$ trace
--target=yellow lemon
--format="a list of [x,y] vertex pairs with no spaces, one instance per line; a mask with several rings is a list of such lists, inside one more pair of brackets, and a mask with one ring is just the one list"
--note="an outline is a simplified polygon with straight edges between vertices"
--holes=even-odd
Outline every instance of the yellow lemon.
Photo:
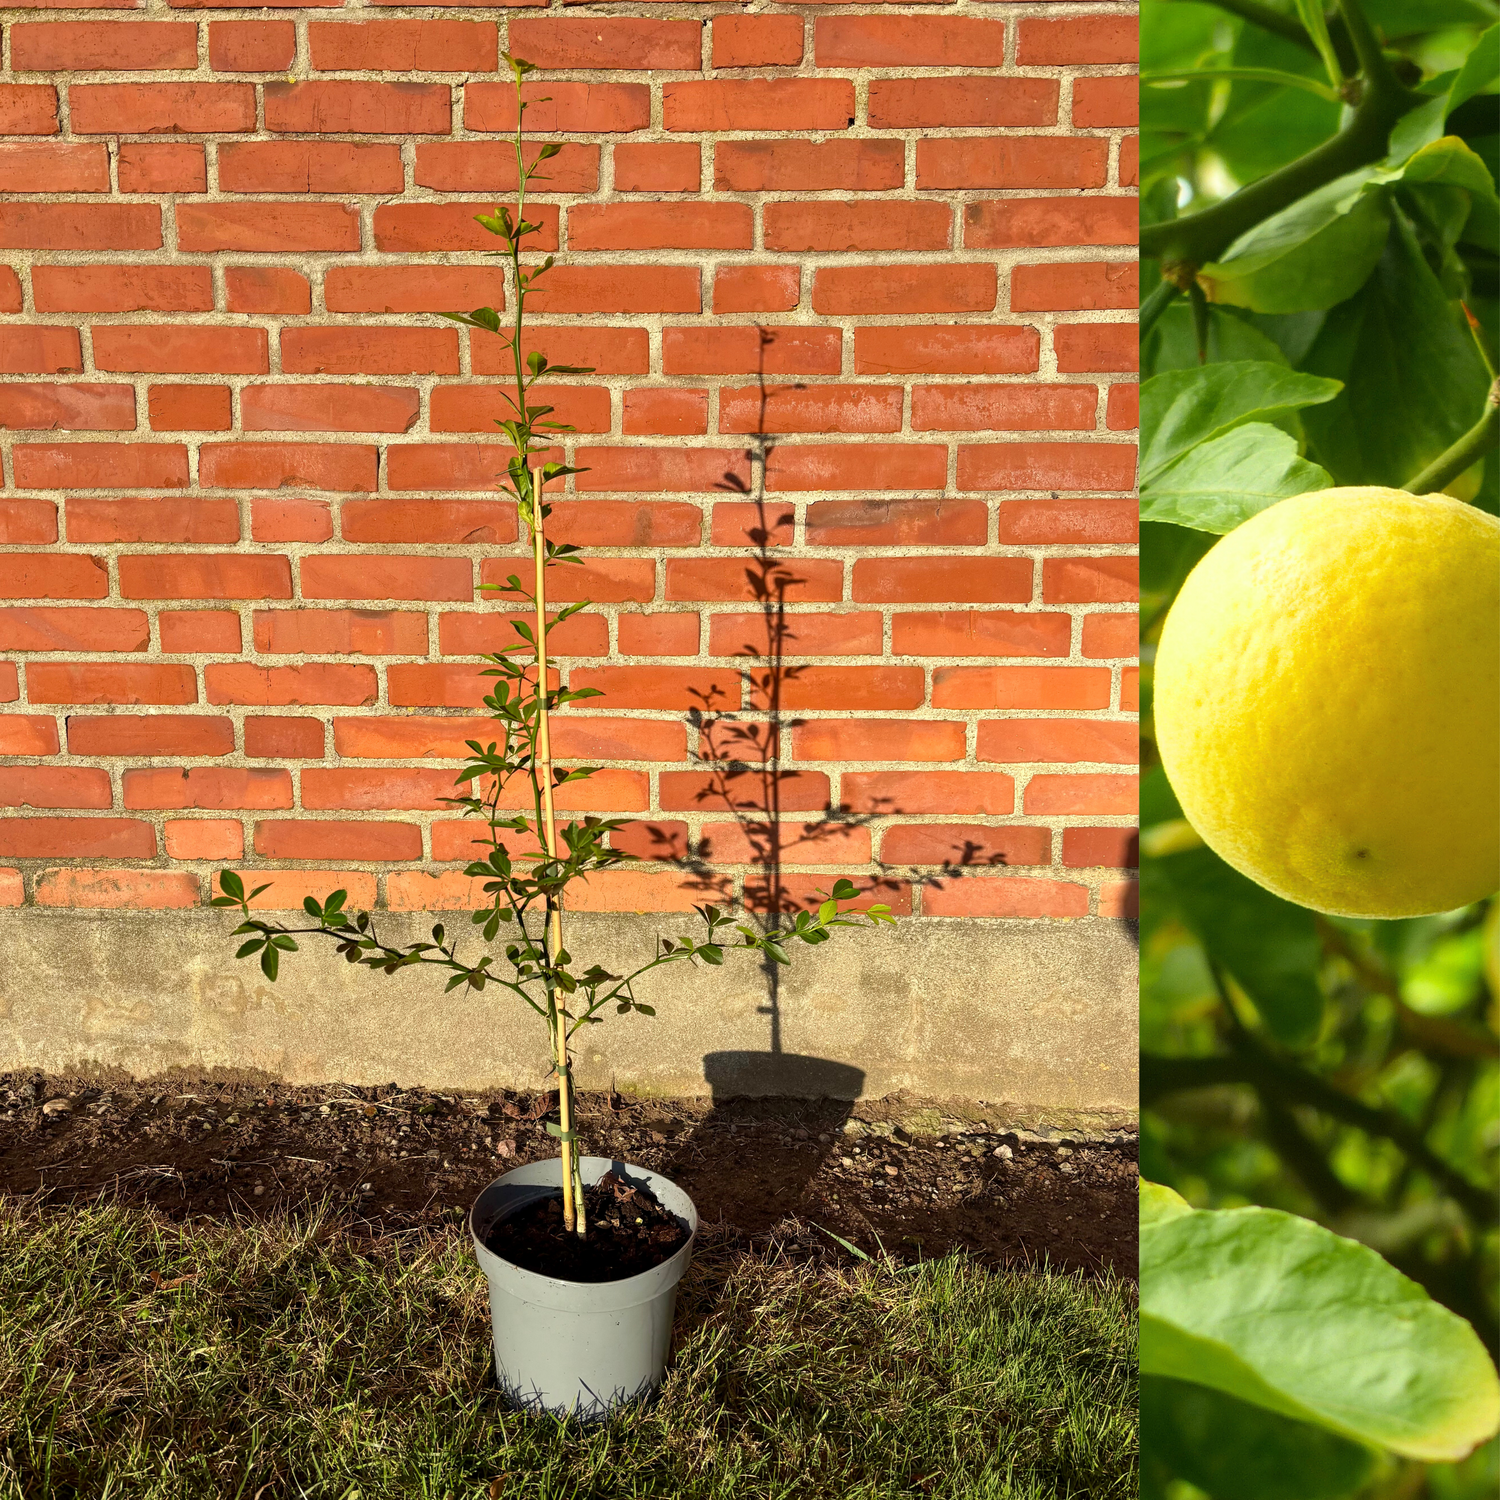
[[1160,756],[1188,821],[1223,859],[1261,885],[1303,906],[1338,915],[1395,918],[1449,910],[1481,898],[1500,886],[1500,520],[1450,498],[1378,488],[1338,488],[1287,499],[1222,537],[1189,575],[1164,624],[1155,664],[1154,716]]

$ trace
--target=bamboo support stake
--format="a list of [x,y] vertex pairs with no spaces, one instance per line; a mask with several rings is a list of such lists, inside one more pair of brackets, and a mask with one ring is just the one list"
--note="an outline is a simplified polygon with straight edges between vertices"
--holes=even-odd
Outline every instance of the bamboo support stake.
[[[548,859],[557,860],[547,679],[548,671],[546,640],[545,542],[542,497],[543,470],[535,468],[532,472],[532,528],[535,582],[534,586],[535,634],[538,680],[537,772],[541,779],[544,818],[541,832]],[[587,1227],[580,1175],[576,1172],[572,1120],[572,1093],[567,1031],[568,1019],[565,994],[554,985],[553,994],[556,1023],[555,1061],[558,1074],[565,1230],[584,1235]],[[549,901],[549,956],[554,965],[562,948],[562,923],[561,896]]]

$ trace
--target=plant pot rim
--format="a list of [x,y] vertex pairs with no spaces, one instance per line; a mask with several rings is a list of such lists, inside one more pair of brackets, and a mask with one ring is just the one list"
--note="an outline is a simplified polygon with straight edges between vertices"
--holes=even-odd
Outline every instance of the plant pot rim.
[[[579,1165],[587,1184],[596,1182],[611,1170],[648,1185],[667,1209],[690,1230],[688,1238],[670,1257],[647,1269],[619,1279],[599,1282],[574,1281],[527,1270],[486,1247],[481,1230],[488,1230],[498,1218],[505,1217],[560,1188],[560,1156],[521,1165],[491,1182],[476,1198],[468,1214],[469,1233],[482,1269],[489,1277],[499,1276],[526,1299],[557,1307],[575,1306],[580,1301],[618,1309],[647,1301],[680,1280],[696,1242],[698,1219],[696,1208],[684,1190],[665,1175],[619,1158],[584,1156]],[[663,1185],[682,1200],[680,1204],[669,1203],[660,1195]],[[515,1201],[496,1207],[494,1199],[508,1195]]]

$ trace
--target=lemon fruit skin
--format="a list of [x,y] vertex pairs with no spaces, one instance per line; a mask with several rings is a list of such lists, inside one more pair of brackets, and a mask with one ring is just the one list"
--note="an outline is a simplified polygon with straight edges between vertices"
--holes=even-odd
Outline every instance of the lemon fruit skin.
[[1353,486],[1316,492],[1279,502],[1221,538],[1190,573],[1165,621],[1155,662],[1154,711],[1158,751],[1186,818],[1219,857],[1261,885],[1297,904],[1340,916],[1397,918],[1450,910],[1480,899],[1500,886],[1500,520],[1446,496]]

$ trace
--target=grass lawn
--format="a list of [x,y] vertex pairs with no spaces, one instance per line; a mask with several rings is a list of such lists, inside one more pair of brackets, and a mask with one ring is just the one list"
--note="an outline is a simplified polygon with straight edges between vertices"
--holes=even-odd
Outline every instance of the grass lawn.
[[681,1345],[660,1399],[599,1429],[508,1412],[494,1392],[485,1287],[460,1223],[383,1235],[331,1213],[181,1224],[124,1206],[50,1207],[0,1202],[0,1500],[516,1500],[657,1497],[667,1500],[916,1500],[1135,1495],[1134,1297],[1126,1284],[1068,1274],[999,1272],[956,1257],[909,1267],[768,1261],[702,1244],[678,1300]]

